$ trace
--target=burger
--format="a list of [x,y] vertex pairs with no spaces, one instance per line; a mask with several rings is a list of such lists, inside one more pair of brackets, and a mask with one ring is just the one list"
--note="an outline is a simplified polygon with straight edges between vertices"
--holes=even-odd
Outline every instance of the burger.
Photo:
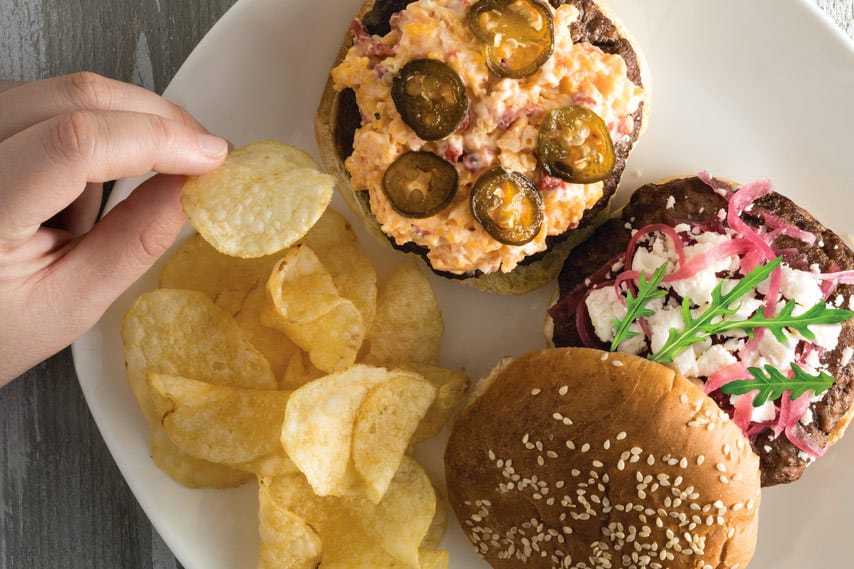
[[449,500],[475,551],[496,569],[559,568],[745,568],[755,551],[760,490],[759,462],[742,432],[702,389],[667,367],[637,356],[580,348],[562,348],[530,353],[504,364],[480,385],[475,397],[456,420],[444,455]]
[[486,290],[520,294],[554,280],[568,251],[607,218],[609,202],[618,185],[627,158],[646,121],[649,105],[642,56],[621,27],[592,0],[369,0],[351,24],[316,116],[316,137],[327,169],[339,177],[343,196],[379,238],[401,250],[422,255],[436,273]]
[[660,362],[701,385],[743,432],[760,458],[763,486],[795,481],[842,436],[854,412],[854,321],[850,320],[854,306],[854,255],[841,238],[764,181],[742,185],[703,175],[674,179],[639,188],[624,210],[597,230],[593,237],[570,254],[559,277],[559,298],[550,309],[545,333],[554,346],[585,346],[625,352]]

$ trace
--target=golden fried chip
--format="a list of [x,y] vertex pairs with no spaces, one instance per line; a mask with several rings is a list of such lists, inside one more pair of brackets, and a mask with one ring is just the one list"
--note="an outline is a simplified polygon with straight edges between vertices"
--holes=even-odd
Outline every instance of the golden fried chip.
[[405,264],[398,269],[379,290],[376,318],[367,338],[370,346],[370,351],[365,361],[371,363],[387,364],[398,363],[416,363],[433,364],[437,362],[443,331],[443,324],[441,314],[429,283],[414,261]]
[[189,456],[182,452],[173,444],[159,424],[151,422],[151,447],[152,459],[157,466],[177,482],[189,488],[227,488],[239,486],[252,478],[252,474],[225,466]]
[[354,363],[365,336],[365,330],[361,315],[352,302],[342,299],[333,309],[323,316],[313,321],[304,323],[293,323],[286,320],[276,310],[268,294],[267,303],[262,313],[262,323],[282,331],[298,346],[308,353],[311,362],[316,368],[329,373],[345,370]]
[[197,233],[184,240],[166,261],[159,277],[158,288],[166,288],[196,290],[204,293],[218,305],[231,314],[236,314],[246,296],[259,282],[266,283],[274,265],[282,255],[276,254],[253,259],[242,259],[219,253]]
[[357,414],[362,403],[372,388],[388,380],[392,376],[387,370],[363,365],[356,365],[344,372],[326,376],[309,383],[293,392],[286,408],[281,435],[281,442],[290,457],[306,478],[316,493],[321,496],[347,494],[352,481],[348,478],[348,468],[352,462],[351,458],[353,435]]
[[365,328],[370,330],[376,313],[377,293],[377,277],[376,272],[369,258],[359,248],[357,238],[346,219],[339,213],[331,209],[328,209],[301,242],[312,248],[331,275],[340,296],[353,302],[362,315]]
[[368,499],[375,503],[380,502],[397,470],[415,431],[428,409],[436,398],[436,388],[421,376],[407,372],[394,372],[393,376],[370,391],[358,411],[353,438],[353,461],[356,470],[364,480]]
[[254,258],[275,253],[301,239],[321,215],[331,199],[335,181],[333,177],[318,171],[316,165],[307,166],[303,158],[295,160],[295,156],[303,154],[286,145],[270,141],[253,143],[231,153],[222,166],[210,173],[188,178],[184,186],[181,201],[191,223],[206,240],[222,253],[243,258]]
[[424,548],[431,549],[437,549],[447,528],[448,518],[448,508],[444,498],[440,495],[439,491],[436,491],[437,500],[436,507],[436,512],[428,530],[421,543],[422,551]]
[[449,556],[447,551],[427,548],[421,548],[419,551],[419,555],[420,569],[448,569]]
[[279,439],[289,392],[247,389],[216,385],[182,377],[153,373],[148,375],[148,382],[153,403],[165,433],[178,449],[190,456],[248,471],[281,474],[296,472],[296,468],[286,456]]
[[407,364],[400,368],[418,373],[432,384],[437,390],[437,396],[413,436],[413,442],[418,442],[432,438],[439,433],[454,415],[467,393],[471,382],[465,370],[461,369],[454,370],[423,364]]
[[145,416],[151,421],[160,421],[151,404],[146,377],[148,373],[161,373],[204,379],[211,383],[258,389],[275,389],[277,385],[269,364],[241,333],[233,318],[217,306],[204,294],[196,291],[165,289],[160,289],[140,295],[123,320],[122,331],[127,375],[132,390]]
[[282,506],[301,518],[319,534],[322,545],[320,567],[346,569],[399,569],[403,567],[420,569],[420,546],[435,514],[436,498],[432,484],[423,469],[411,457],[404,457],[386,495],[379,504],[374,504],[366,499],[357,497],[317,497],[303,476],[295,475],[272,478],[268,483]]
[[279,330],[263,325],[261,321],[261,313],[266,303],[266,291],[264,283],[260,283],[248,293],[234,319],[245,336],[257,350],[261,352],[270,364],[274,375],[278,378],[284,374],[288,364],[292,357],[302,351],[284,333]]
[[277,495],[282,488],[280,484],[276,484],[271,478],[259,477],[259,523],[260,543],[258,569],[315,569],[321,557],[322,545],[320,537],[302,518],[289,511],[286,506],[286,501]]
[[289,323],[300,324],[311,322],[327,314],[342,302],[342,298],[339,294],[332,277],[313,250],[306,245],[300,244],[287,250],[284,255],[275,265],[266,286],[268,293],[278,314]]
[[324,376],[326,373],[316,368],[308,359],[308,355],[300,350],[291,356],[283,374],[279,380],[279,385],[280,389],[295,390],[309,382]]

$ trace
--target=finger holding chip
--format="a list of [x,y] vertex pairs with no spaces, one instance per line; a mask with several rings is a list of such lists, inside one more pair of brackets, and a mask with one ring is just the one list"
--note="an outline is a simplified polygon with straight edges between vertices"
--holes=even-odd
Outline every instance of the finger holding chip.
[[436,397],[436,388],[421,376],[406,372],[398,372],[386,381],[371,390],[359,408],[354,429],[352,454],[355,468],[364,481],[368,499],[378,504],[388,489],[416,429]]
[[212,384],[182,377],[162,374],[148,374],[148,381],[151,397],[164,432],[178,449],[193,457],[255,473],[280,474],[295,472],[296,468],[287,457],[279,441],[281,427],[289,392],[237,388]]
[[207,174],[188,178],[184,186],[181,201],[191,223],[204,238],[219,251],[228,255],[245,258],[254,258],[272,254],[292,245],[302,238],[320,217],[331,199],[335,181],[333,177],[317,170],[317,166],[304,153],[284,144],[269,141],[254,143],[232,152],[219,168]]
[[380,289],[378,295],[376,319],[366,338],[371,348],[365,362],[382,364],[411,363],[436,364],[444,328],[441,313],[429,283],[414,261],[406,263],[396,270]]

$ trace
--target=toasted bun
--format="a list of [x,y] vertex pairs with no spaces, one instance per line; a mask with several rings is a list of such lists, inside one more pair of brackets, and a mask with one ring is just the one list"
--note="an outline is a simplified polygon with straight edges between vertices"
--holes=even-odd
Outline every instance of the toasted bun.
[[450,503],[477,552],[496,569],[572,567],[746,568],[756,546],[760,482],[758,458],[741,432],[698,387],[665,367],[642,358],[581,348],[544,350],[523,356],[500,368],[456,421],[444,456]]
[[[547,250],[537,256],[527,259],[510,273],[456,275],[434,270],[439,275],[458,280],[481,290],[503,294],[524,294],[548,284],[556,278],[566,257],[575,246],[589,238],[595,229],[608,219],[611,201],[615,193],[630,151],[645,128],[650,111],[651,82],[645,59],[636,44],[607,8],[591,0],[551,0],[552,5],[572,3],[578,6],[584,20],[578,26],[598,26],[612,34],[604,38],[590,37],[585,39],[594,43],[601,41],[606,52],[613,48],[634,60],[628,66],[637,70],[637,81],[644,86],[644,101],[636,114],[636,128],[628,144],[617,144],[618,165],[610,178],[606,180],[602,199],[592,208],[586,212],[578,227],[557,236],[549,237]],[[327,83],[315,118],[315,132],[321,156],[326,167],[339,181],[339,191],[351,209],[365,221],[371,233],[385,244],[407,252],[418,253],[426,259],[427,250],[412,243],[398,246],[384,233],[371,211],[364,192],[353,189],[344,161],[351,151],[352,133],[358,126],[358,118],[352,114],[353,103],[335,89],[331,79]],[[377,13],[385,15],[395,8],[405,7],[409,0],[366,0],[356,16],[364,19],[378,7]],[[353,43],[353,34],[347,31],[333,67],[342,62]]]

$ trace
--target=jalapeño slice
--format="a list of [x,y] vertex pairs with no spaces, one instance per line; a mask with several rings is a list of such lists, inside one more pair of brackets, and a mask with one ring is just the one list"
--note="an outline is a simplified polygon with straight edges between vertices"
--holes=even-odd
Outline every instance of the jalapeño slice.
[[549,174],[571,183],[593,183],[607,178],[613,170],[615,162],[615,154],[609,131],[603,120],[594,111],[578,105],[551,110],[546,116],[540,128],[538,143],[538,154],[544,170]]
[[393,82],[392,89],[392,97],[396,108],[405,123],[421,138],[428,141],[439,140],[453,133],[463,121],[468,110],[468,100],[463,82],[454,70],[443,62],[432,59],[418,59],[410,62],[403,66]]
[[487,65],[492,72],[499,76],[518,79],[532,75],[548,60],[554,50],[554,41],[553,16],[548,7],[539,0],[480,0],[470,10],[468,16],[468,24],[473,33],[482,44]]
[[471,200],[472,211],[476,219],[493,238],[506,245],[523,245],[534,239],[541,229],[544,218],[544,205],[540,194],[531,180],[519,173],[500,167],[495,167],[483,174],[477,181],[472,191]]
[[457,187],[458,175],[453,165],[433,153],[420,151],[418,152],[408,152],[400,156],[386,171],[383,178],[383,190],[395,210],[402,215],[413,218],[426,218],[434,215],[446,207],[455,195]]

